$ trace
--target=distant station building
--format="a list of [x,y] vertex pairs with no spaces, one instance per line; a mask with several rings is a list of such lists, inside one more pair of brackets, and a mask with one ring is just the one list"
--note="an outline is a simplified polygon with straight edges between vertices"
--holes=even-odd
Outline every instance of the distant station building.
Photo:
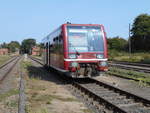
[[32,48],[32,53],[30,54],[35,55],[39,56],[40,54],[40,47],[35,46],[33,47]]
[[6,48],[0,48],[0,55],[7,55],[8,53],[8,49]]

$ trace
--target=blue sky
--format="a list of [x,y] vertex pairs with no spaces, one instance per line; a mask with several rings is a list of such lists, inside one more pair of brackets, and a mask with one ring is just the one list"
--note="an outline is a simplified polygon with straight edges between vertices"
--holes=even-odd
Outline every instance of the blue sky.
[[20,42],[24,39],[29,38],[34,38],[39,42],[47,35],[52,31],[62,24],[67,22],[68,21],[72,23],[89,24],[87,23],[99,24],[103,24],[107,33],[107,36],[110,37],[118,36],[123,37],[127,39],[128,37],[128,25],[129,23],[133,23],[133,21],[135,17],[142,13],[145,13],[150,14],[150,0],[0,0],[0,43],[5,42],[9,42],[13,40],[16,40]]

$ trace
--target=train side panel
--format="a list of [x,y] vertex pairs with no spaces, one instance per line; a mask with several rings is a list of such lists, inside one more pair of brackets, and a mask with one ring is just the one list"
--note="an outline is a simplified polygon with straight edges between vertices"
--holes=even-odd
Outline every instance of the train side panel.
[[56,68],[64,69],[64,60],[63,62],[64,58],[63,45],[62,27],[61,27],[57,29],[46,37],[44,41],[44,47],[43,58],[45,66],[50,67],[50,66]]

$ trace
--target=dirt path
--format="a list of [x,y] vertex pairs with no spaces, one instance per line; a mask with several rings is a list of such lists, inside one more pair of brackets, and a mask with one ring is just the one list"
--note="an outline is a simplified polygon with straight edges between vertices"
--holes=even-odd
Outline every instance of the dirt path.
[[24,66],[26,71],[26,88],[25,93],[26,91],[27,100],[26,111],[29,113],[90,113],[90,111],[85,107],[83,103],[79,102],[74,96],[72,96],[70,92],[66,90],[63,86],[63,85],[65,85],[55,78],[53,74],[48,72],[43,69],[43,67],[35,62],[28,59],[28,61],[23,63]]

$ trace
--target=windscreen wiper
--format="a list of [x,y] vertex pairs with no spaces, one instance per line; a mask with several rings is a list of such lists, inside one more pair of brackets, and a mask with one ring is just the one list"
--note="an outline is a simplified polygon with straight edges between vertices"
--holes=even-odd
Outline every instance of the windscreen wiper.
[[75,53],[78,57],[80,54],[77,50],[73,44],[69,43],[71,46],[71,48],[72,46],[75,51]]

